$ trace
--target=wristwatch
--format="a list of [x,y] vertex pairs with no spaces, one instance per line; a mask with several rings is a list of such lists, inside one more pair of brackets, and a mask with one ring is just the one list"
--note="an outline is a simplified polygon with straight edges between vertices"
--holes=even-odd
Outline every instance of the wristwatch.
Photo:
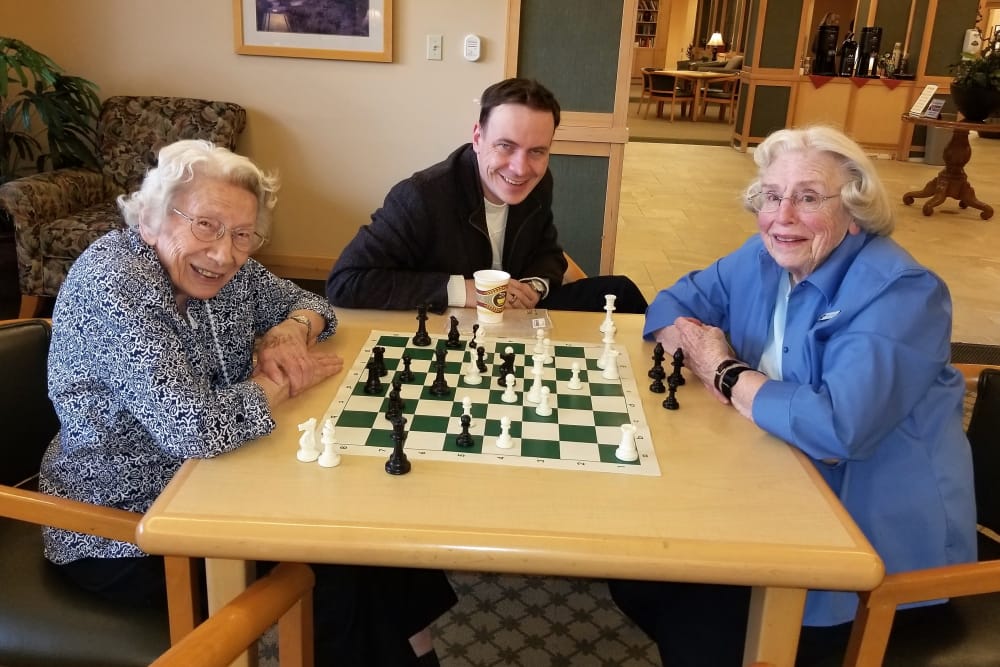
[[749,366],[737,360],[728,360],[720,365],[716,377],[716,387],[726,399],[731,399],[733,389],[740,375],[746,371],[752,370]]
[[291,314],[286,318],[299,323],[306,327],[307,333],[307,342],[312,341],[312,327],[311,320],[307,316],[300,314]]
[[520,281],[528,285],[539,294],[539,299],[543,299],[547,291],[547,287],[544,281],[539,278],[527,278]]

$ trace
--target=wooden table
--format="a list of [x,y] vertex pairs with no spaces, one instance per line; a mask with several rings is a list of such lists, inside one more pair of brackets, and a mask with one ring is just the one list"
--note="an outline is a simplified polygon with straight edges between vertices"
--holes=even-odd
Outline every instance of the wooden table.
[[981,211],[980,216],[985,221],[993,216],[993,208],[977,199],[973,188],[968,181],[964,168],[971,158],[971,148],[968,137],[969,132],[988,128],[984,124],[918,117],[903,114],[902,121],[918,125],[952,130],[952,136],[943,153],[945,167],[919,191],[906,192],[903,196],[903,204],[912,205],[915,198],[931,197],[923,204],[922,211],[925,216],[933,215],[933,208],[944,202],[947,197],[958,199],[960,208],[971,207]]
[[700,99],[708,83],[714,81],[738,79],[740,72],[733,72],[727,73],[703,71],[668,69],[663,70],[658,70],[652,73],[672,76],[678,79],[692,81],[694,90],[694,96],[692,116],[692,121],[698,121],[700,116]]
[[[187,461],[143,519],[136,538],[148,553],[206,556],[211,604],[214,610],[246,586],[249,567],[243,561],[257,559],[425,567],[488,572],[742,584],[754,587],[745,654],[747,664],[759,659],[781,667],[793,665],[807,588],[869,590],[884,577],[881,561],[808,460],[796,450],[771,437],[710,396],[699,383],[690,381],[678,391],[679,411],[663,410],[662,395],[640,390],[662,476],[640,476],[411,459],[413,471],[399,478],[385,474],[381,457],[345,456],[340,467],[329,469],[296,461],[299,423],[324,413],[343,378],[336,376],[275,410],[278,427],[272,434],[216,459]],[[417,327],[414,312],[339,310],[340,330],[324,346],[342,355],[349,367],[372,329],[411,332]],[[600,342],[603,313],[552,312],[552,340]],[[616,315],[617,343],[627,350],[635,373],[642,378],[651,363],[652,345],[641,340],[641,315]],[[445,331],[444,317],[431,317],[429,331]]]

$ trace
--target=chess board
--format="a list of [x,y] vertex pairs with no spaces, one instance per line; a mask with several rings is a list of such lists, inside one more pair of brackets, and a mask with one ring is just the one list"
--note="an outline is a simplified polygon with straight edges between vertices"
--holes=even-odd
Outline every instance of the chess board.
[[[513,338],[488,338],[485,359],[488,369],[479,385],[468,385],[463,378],[469,364],[476,360],[475,350],[468,348],[468,336],[462,338],[462,349],[447,349],[444,373],[451,391],[448,396],[436,396],[429,391],[436,376],[434,351],[446,337],[431,335],[432,345],[420,348],[412,343],[412,334],[373,330],[350,368],[320,423],[332,418],[336,429],[337,447],[342,454],[388,457],[392,450],[392,427],[385,415],[392,378],[403,369],[403,353],[410,355],[414,381],[401,384],[407,435],[404,448],[411,461],[424,459],[659,476],[660,472],[628,354],[621,347],[617,362],[620,379],[606,380],[596,364],[603,351],[603,344],[552,341],[553,364],[545,366],[541,382],[550,389],[551,416],[536,415],[534,404],[522,400],[532,381],[532,354],[537,341]],[[509,347],[514,349],[517,403],[507,404],[500,399],[505,389],[498,384],[499,354]],[[364,391],[368,375],[366,367],[375,346],[384,347],[385,374],[381,392],[372,396]],[[639,459],[629,463],[615,458],[624,423],[633,423]],[[456,439],[461,432],[462,399],[470,397],[472,447],[457,446]],[[504,450],[496,446],[502,416],[511,418],[512,447]],[[579,363],[582,388],[574,390],[568,388],[574,362]]]

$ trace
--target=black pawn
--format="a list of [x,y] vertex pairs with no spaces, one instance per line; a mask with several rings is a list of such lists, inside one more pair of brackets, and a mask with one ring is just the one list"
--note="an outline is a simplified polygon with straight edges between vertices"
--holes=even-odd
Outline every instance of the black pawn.
[[403,370],[399,375],[399,379],[404,382],[411,382],[416,378],[410,367],[412,362],[412,357],[409,355],[404,353],[402,356]]
[[662,377],[654,377],[652,382],[649,387],[649,390],[654,393],[664,393],[666,390]]
[[418,319],[418,329],[412,339],[413,344],[417,346],[424,347],[431,345],[431,339],[426,328],[426,322],[428,318],[427,313],[427,306],[420,306],[418,309],[417,321]]
[[476,338],[479,327],[479,323],[474,323],[472,326],[472,337],[468,344],[469,348],[473,349],[477,349]]
[[383,377],[388,374],[384,359],[385,347],[381,346],[375,346],[373,349],[373,358],[379,375]]
[[389,393],[387,408],[385,414],[385,418],[391,422],[403,414],[404,403],[401,397],[401,382],[398,375],[392,382],[392,388]]
[[458,320],[453,314],[450,318],[450,327],[447,336],[446,347],[450,349],[459,349],[465,346],[460,339],[459,324]]
[[677,387],[684,385],[686,381],[681,372],[684,362],[684,354],[681,348],[677,348],[673,355],[673,359],[672,363],[673,371],[670,377],[672,378]]
[[392,439],[394,444],[393,450],[389,458],[385,464],[385,471],[390,474],[395,475],[402,475],[410,472],[411,467],[404,450],[404,444],[406,439],[405,426],[407,420],[400,415],[393,423]]
[[652,358],[654,362],[653,366],[647,373],[648,377],[661,380],[667,375],[662,365],[665,358],[665,351],[661,342],[657,342],[655,346]]
[[477,368],[480,373],[486,373],[488,369],[485,360],[485,348],[480,345],[477,349],[477,357],[476,364]]
[[373,360],[369,360],[366,364],[366,368],[368,372],[367,379],[364,388],[364,392],[371,395],[380,394],[383,388],[379,375],[376,364]]
[[506,376],[514,374],[514,369],[515,353],[512,352],[508,353],[500,353],[500,355],[502,362],[498,369],[498,384],[503,387],[506,387]]
[[473,438],[469,432],[471,421],[471,416],[464,414],[460,417],[462,432],[456,437],[456,445],[462,447],[469,447],[473,446],[474,442]]
[[668,384],[669,390],[667,396],[662,403],[662,405],[665,409],[672,410],[676,410],[680,407],[675,395],[676,393],[677,384],[670,378],[668,378]]
[[437,359],[436,366],[436,376],[429,390],[432,395],[439,396],[446,396],[450,394],[451,390],[447,383],[445,376],[445,356],[446,352],[443,348],[439,348],[435,351]]

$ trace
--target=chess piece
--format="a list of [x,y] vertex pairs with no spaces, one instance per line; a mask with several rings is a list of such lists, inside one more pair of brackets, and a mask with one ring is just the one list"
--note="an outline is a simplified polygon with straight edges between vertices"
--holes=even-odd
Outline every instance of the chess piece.
[[470,349],[477,349],[476,338],[480,325],[477,322],[472,325],[472,337],[469,342],[468,345]]
[[392,388],[389,392],[387,407],[384,417],[391,422],[403,413],[404,403],[401,397],[401,382],[398,374],[391,384]]
[[684,354],[682,348],[678,348],[674,351],[672,364],[673,370],[671,375],[676,385],[679,386],[685,385],[686,381],[681,372],[681,368],[683,367],[684,359]]
[[615,457],[622,461],[631,462],[638,460],[638,453],[635,440],[636,427],[632,424],[626,423],[621,425],[621,440],[615,452]]
[[317,461],[320,466],[328,468],[338,466],[341,462],[341,455],[336,449],[336,444],[335,429],[333,420],[328,418],[324,423],[321,438],[321,443],[323,446],[323,450]]
[[567,384],[568,389],[574,390],[578,390],[582,388],[582,383],[580,377],[580,366],[579,362],[573,362],[571,366],[571,377]]
[[533,355],[534,363],[531,372],[533,379],[529,392],[525,396],[525,401],[533,403],[539,403],[541,399],[541,392],[542,384],[541,379],[543,374],[542,361],[542,357],[538,355]]
[[463,377],[463,381],[468,385],[478,386],[482,381],[482,377],[479,370],[478,363],[470,358],[470,360],[466,368],[466,372]]
[[615,331],[616,329],[612,319],[612,312],[616,311],[615,304],[617,296],[612,294],[605,295],[606,302],[604,308],[606,315],[605,319],[599,329],[603,333],[607,333]]
[[400,417],[393,422],[393,430],[391,435],[394,445],[393,450],[385,464],[385,469],[387,473],[394,475],[401,475],[406,474],[410,471],[411,467],[404,450],[404,446],[406,437],[405,429],[405,425],[407,421],[404,417]]
[[299,448],[296,456],[299,461],[304,462],[311,462],[316,460],[320,454],[316,446],[315,439],[315,430],[317,422],[316,418],[310,418],[310,419],[298,425],[298,429],[302,434],[299,440]]
[[368,373],[366,382],[363,390],[366,394],[373,395],[381,394],[383,387],[379,375],[378,369],[374,359],[370,359],[366,364],[366,368]]
[[614,333],[610,331],[604,334],[602,341],[604,345],[601,357],[596,362],[597,368],[604,370],[608,363],[609,353],[614,344]]
[[464,346],[460,339],[459,324],[457,317],[450,315],[450,326],[445,345],[448,349],[460,349]]
[[544,385],[541,390],[541,395],[539,403],[535,410],[536,414],[540,416],[549,416],[552,414],[553,410],[550,404],[550,389]]
[[503,385],[505,390],[501,396],[501,400],[505,403],[511,404],[517,402],[517,395],[514,390],[515,384],[515,377],[512,373],[505,376],[505,381]]
[[385,346],[374,346],[372,352],[372,357],[376,367],[379,376],[383,377],[387,375],[388,371],[384,360]]
[[472,423],[472,416],[471,412],[472,404],[472,399],[468,396],[462,397],[463,416],[469,416],[470,427]]
[[429,390],[432,395],[439,396],[446,396],[450,394],[451,389],[447,383],[445,375],[446,362],[445,361],[446,350],[440,347],[435,350],[436,360],[436,376]]
[[607,352],[607,360],[601,374],[604,379],[611,380],[616,380],[620,379],[618,364],[619,351],[611,347]]
[[415,376],[411,369],[412,357],[408,354],[404,353],[402,356],[403,370],[399,375],[399,379],[404,382],[412,382],[415,378]]
[[553,348],[550,338],[544,338],[543,341],[544,350],[543,353],[544,357],[543,361],[544,365],[550,365],[554,363]]
[[500,420],[500,425],[501,431],[496,441],[496,446],[501,449],[509,449],[513,447],[513,440],[510,434],[511,420],[510,416],[502,416]]
[[414,345],[422,347],[430,346],[432,342],[426,328],[426,322],[428,318],[427,313],[428,308],[426,305],[418,306],[418,313],[417,317],[418,323],[418,329],[412,339]]
[[676,398],[677,385],[672,375],[667,378],[668,392],[667,396],[662,403],[662,407],[669,410],[676,410],[680,408],[679,403]]
[[654,347],[652,359],[654,363],[652,367],[647,374],[650,379],[657,379],[657,377],[662,380],[665,377],[666,373],[663,367],[663,361],[665,357],[665,352],[662,343],[658,341]]
[[479,373],[487,373],[488,369],[485,360],[485,346],[481,344],[477,349],[477,354],[476,367]]
[[666,389],[662,378],[658,377],[654,377],[652,382],[649,387],[649,390],[654,393],[664,393]]
[[508,346],[500,356],[502,360],[502,362],[498,370],[499,378],[497,383],[501,386],[506,386],[506,376],[514,374],[514,368],[515,354],[513,348]]
[[536,355],[544,355],[545,351],[545,347],[543,341],[546,336],[546,333],[544,328],[537,329],[535,334],[536,338],[536,342],[532,352]]
[[467,414],[463,414],[460,419],[461,423],[461,433],[456,438],[456,445],[460,447],[471,447],[474,445],[474,441],[469,431],[471,423],[471,417]]

